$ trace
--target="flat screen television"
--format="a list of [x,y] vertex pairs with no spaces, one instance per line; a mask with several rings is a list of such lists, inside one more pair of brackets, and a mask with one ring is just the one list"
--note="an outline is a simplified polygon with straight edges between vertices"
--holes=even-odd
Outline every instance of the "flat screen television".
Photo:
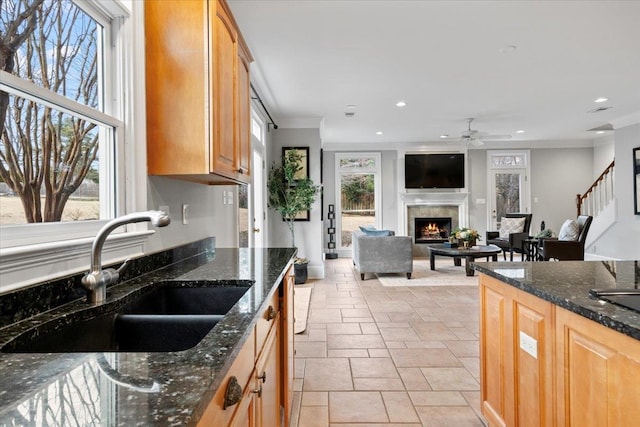
[[435,189],[439,188],[452,189],[465,187],[465,162],[463,153],[437,153],[429,154],[424,153],[420,154],[405,154],[405,188],[410,189],[431,188]]

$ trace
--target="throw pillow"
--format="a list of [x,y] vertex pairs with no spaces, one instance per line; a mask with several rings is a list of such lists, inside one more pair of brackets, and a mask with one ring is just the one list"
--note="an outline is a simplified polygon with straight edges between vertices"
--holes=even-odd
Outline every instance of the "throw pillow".
[[574,220],[567,219],[563,224],[559,232],[558,236],[558,240],[562,240],[577,241],[579,234],[579,227],[576,221]]
[[511,233],[520,233],[524,231],[525,218],[508,218],[502,217],[500,223],[499,236],[504,239],[508,239]]
[[370,236],[393,236],[395,233],[393,231],[387,230],[375,230],[363,229],[364,234]]
[[368,230],[376,230],[376,228],[374,226],[370,225],[366,225],[364,226],[359,226],[360,230],[364,232]]

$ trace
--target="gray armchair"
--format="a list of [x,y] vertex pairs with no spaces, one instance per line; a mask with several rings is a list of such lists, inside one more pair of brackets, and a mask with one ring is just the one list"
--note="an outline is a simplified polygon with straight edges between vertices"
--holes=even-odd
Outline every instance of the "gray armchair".
[[492,244],[502,248],[504,258],[506,261],[506,252],[509,251],[510,255],[510,261],[513,261],[513,252],[522,253],[522,244],[524,240],[529,238],[529,232],[532,218],[532,214],[522,213],[508,213],[504,216],[507,218],[525,218],[523,231],[519,233],[510,233],[508,238],[501,238],[499,231],[486,231],[486,240],[487,244]]
[[541,260],[546,261],[551,259],[564,260],[584,260],[584,250],[586,238],[593,218],[592,216],[581,215],[577,217],[578,231],[578,237],[576,241],[570,240],[546,239],[541,240],[538,250],[538,255]]
[[359,272],[363,281],[366,273],[405,273],[410,280],[413,269],[412,237],[406,236],[373,236],[364,234],[362,231],[354,231],[352,234],[352,253],[354,266]]

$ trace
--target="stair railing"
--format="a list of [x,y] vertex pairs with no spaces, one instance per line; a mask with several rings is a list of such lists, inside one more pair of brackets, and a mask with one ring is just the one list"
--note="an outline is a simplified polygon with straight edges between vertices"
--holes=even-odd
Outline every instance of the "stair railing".
[[577,215],[590,215],[595,217],[614,197],[614,169],[615,159],[601,174],[584,194],[577,194],[576,199],[577,211]]

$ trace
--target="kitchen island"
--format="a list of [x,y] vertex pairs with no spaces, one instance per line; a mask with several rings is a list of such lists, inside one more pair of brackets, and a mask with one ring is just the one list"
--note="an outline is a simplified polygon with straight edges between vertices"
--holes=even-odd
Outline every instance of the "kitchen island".
[[624,289],[640,287],[640,267],[637,261],[567,261],[563,262],[497,263],[477,263],[473,266],[479,272],[481,314],[480,329],[481,409],[490,426],[599,426],[621,427],[637,425],[640,414],[638,402],[640,390],[640,313],[590,296],[590,289]]
[[[237,375],[244,390],[253,386],[252,369],[264,357],[268,366],[285,371],[278,371],[279,381],[269,383],[279,385],[279,395],[293,373],[287,371],[287,338],[290,332],[270,325],[289,322],[292,318],[280,304],[292,282],[290,270],[296,249],[237,249],[217,248],[184,259],[109,288],[105,304],[90,308],[83,298],[67,303],[0,328],[0,347],[17,335],[37,329],[48,322],[100,314],[114,304],[139,296],[142,289],[160,282],[175,281],[211,286],[229,286],[239,282],[250,286],[244,295],[195,347],[183,351],[167,352],[45,353],[0,353],[0,425],[50,425],[177,426],[205,424],[207,420],[229,420],[238,404],[224,411],[217,399],[227,387],[231,373]],[[260,353],[261,346],[272,346],[276,359],[268,352]],[[273,362],[283,359],[285,363]],[[282,402],[280,396],[274,401]]]

